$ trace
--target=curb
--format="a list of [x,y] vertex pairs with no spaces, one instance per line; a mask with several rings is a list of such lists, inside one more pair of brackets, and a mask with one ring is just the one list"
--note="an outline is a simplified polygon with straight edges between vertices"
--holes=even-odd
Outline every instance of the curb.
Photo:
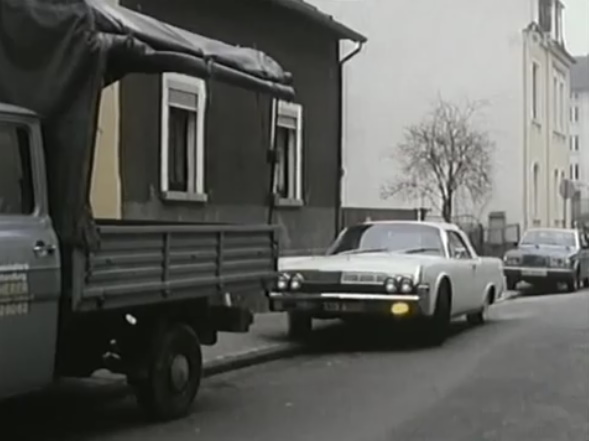
[[203,378],[207,378],[216,375],[248,367],[298,355],[304,351],[304,346],[291,343],[282,343],[270,346],[243,352],[213,359],[204,363],[203,370]]

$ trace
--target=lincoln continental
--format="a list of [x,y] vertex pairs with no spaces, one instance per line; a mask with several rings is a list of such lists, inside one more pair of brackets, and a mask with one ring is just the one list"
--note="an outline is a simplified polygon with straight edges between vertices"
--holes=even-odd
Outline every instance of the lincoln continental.
[[388,321],[411,320],[420,323],[420,333],[428,344],[439,345],[446,340],[451,319],[463,315],[472,325],[485,323],[488,308],[502,295],[504,284],[501,259],[478,256],[465,233],[454,224],[410,221],[387,221],[383,222],[367,222],[349,227],[342,232],[324,256],[286,258],[281,262],[280,274],[275,288],[269,295],[272,310],[287,312],[289,335],[296,340],[311,336],[313,319],[383,318]]

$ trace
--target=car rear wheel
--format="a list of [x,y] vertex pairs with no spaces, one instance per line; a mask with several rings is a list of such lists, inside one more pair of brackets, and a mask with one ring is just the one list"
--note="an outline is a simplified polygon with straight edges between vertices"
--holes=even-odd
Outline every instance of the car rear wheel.
[[579,271],[577,270],[576,274],[572,280],[567,281],[567,292],[571,293],[577,291],[581,283]]
[[289,339],[293,340],[298,341],[304,340],[308,338],[312,332],[312,317],[306,313],[298,312],[288,312],[288,335]]
[[511,278],[507,278],[506,281],[506,286],[507,290],[513,291],[516,290],[516,289],[518,282],[516,279]]
[[480,311],[471,314],[467,314],[466,318],[468,323],[472,326],[479,326],[484,324],[487,320],[487,316],[489,307],[491,303],[490,295],[487,295],[485,299],[484,304]]

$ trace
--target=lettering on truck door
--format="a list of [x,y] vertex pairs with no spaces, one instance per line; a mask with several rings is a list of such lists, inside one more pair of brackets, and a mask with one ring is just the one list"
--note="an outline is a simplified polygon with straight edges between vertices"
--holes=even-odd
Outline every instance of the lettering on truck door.
[[59,288],[59,258],[56,238],[47,215],[46,198],[43,191],[45,184],[40,181],[39,173],[33,171],[42,165],[40,146],[33,148],[33,139],[40,139],[38,125],[11,119],[10,121],[0,120],[0,355],[0,398],[30,391],[48,384],[53,378],[57,331]]

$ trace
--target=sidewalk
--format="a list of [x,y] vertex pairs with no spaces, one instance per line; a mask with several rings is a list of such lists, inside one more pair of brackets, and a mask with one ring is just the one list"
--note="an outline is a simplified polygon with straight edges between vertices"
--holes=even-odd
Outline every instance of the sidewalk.
[[215,346],[203,346],[203,354],[205,370],[204,375],[208,376],[235,369],[296,354],[302,350],[301,346],[288,341],[286,333],[287,327],[286,314],[280,313],[263,313],[256,315],[249,333],[240,334],[224,333],[219,333],[219,340]]

